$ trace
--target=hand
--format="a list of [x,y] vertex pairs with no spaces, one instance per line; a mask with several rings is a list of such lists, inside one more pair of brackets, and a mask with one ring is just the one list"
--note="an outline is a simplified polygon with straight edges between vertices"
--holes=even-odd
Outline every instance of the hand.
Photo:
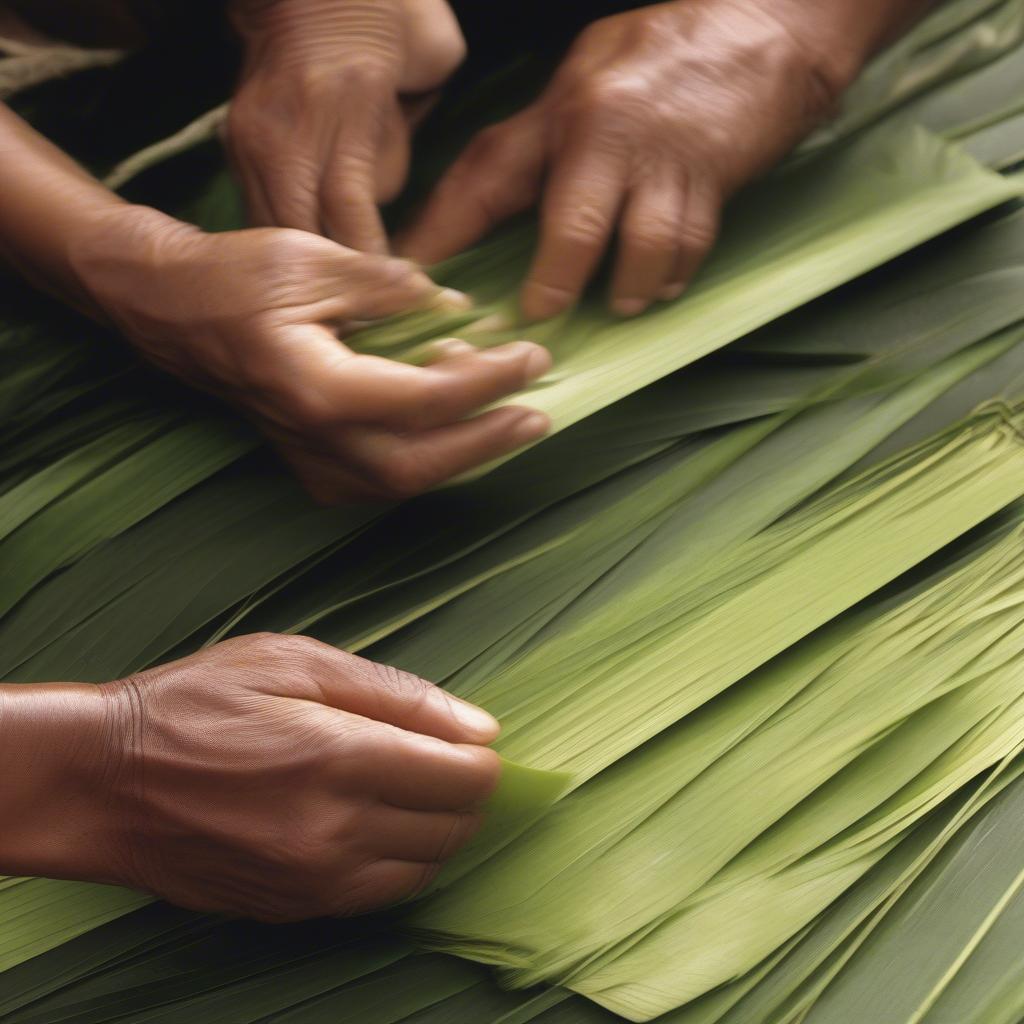
[[24,740],[22,754],[5,769],[4,835],[0,837],[0,869],[128,884],[190,909],[279,921],[367,912],[416,895],[476,830],[481,806],[497,784],[500,761],[486,745],[499,731],[492,716],[409,674],[355,657],[310,639],[263,634],[227,641],[190,657],[104,686],[10,686],[0,688],[4,711],[4,760]]
[[478,408],[519,389],[550,367],[547,351],[525,340],[483,351],[456,341],[440,349],[437,362],[421,368],[353,352],[337,339],[348,325],[437,301],[441,290],[409,263],[391,257],[359,254],[313,234],[286,229],[259,229],[208,235],[154,212],[118,206],[104,221],[95,222],[75,250],[74,263],[95,302],[149,360],[189,383],[213,393],[242,408],[254,418],[314,497],[326,503],[407,497],[541,437],[549,427],[545,415],[514,405],[463,419]]
[[377,204],[394,198],[403,186],[408,169],[411,130],[428,109],[435,94],[465,56],[465,42],[446,0],[236,0],[230,8],[246,48],[242,79],[229,111],[226,138],[230,155],[247,196],[254,224],[288,226],[324,235],[365,252],[386,253],[388,245]]
[[594,272],[614,232],[619,239],[611,287],[611,307],[623,316],[639,313],[654,299],[671,299],[681,294],[716,238],[722,204],[736,188],[777,161],[831,109],[835,97],[853,73],[854,57],[820,25],[812,5],[784,0],[755,5],[736,0],[684,0],[647,7],[592,23],[578,39],[544,94],[525,110],[479,134],[448,171],[415,223],[398,243],[398,251],[426,265],[465,249],[503,220],[540,202],[540,244],[521,295],[523,313],[530,319],[548,318],[573,304]]

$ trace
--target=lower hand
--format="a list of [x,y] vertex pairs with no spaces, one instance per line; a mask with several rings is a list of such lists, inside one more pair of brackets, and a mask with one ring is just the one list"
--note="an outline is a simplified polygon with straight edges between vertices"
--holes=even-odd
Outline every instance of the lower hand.
[[414,676],[349,655],[307,638],[264,634],[227,641],[192,656],[102,687],[67,684],[0,687],[4,729],[4,835],[0,837],[0,871],[113,882],[140,889],[190,909],[279,921],[367,912],[414,896],[478,828],[481,806],[497,784],[500,760],[486,746],[499,732],[494,718]]
[[261,229],[208,235],[149,210],[120,206],[92,226],[75,248],[74,263],[94,302],[152,362],[189,383],[226,399],[252,416],[315,498],[326,503],[408,497],[537,439],[549,428],[542,413],[512,405],[465,419],[481,407],[520,389],[550,367],[545,349],[524,340],[483,351],[451,342],[431,366],[416,367],[351,351],[338,338],[352,324],[438,301],[440,289],[407,261],[358,253],[319,236],[288,229]]
[[521,295],[523,311],[530,320],[550,317],[576,302],[615,233],[618,247],[611,285],[611,307],[624,316],[639,313],[652,301],[681,295],[716,238],[723,203],[738,187],[776,162],[826,115],[854,69],[854,57],[825,32],[810,5],[786,0],[754,5],[737,0],[675,0],[593,22],[578,39],[546,91],[525,110],[479,134],[448,171],[417,220],[399,241],[397,250],[426,265],[465,249],[503,220],[540,203],[540,244]]

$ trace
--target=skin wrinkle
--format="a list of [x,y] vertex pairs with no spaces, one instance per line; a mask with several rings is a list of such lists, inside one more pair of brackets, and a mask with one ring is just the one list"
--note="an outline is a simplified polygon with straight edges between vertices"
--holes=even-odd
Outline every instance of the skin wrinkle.
[[143,734],[142,696],[135,678],[129,677],[121,687],[104,686],[100,688],[105,699],[107,728],[103,751],[107,759],[101,778],[101,791],[107,794],[108,809],[115,812],[113,794],[125,794],[124,813],[121,817],[122,842],[115,846],[126,860],[124,866],[113,871],[114,877],[130,874],[139,878],[142,888],[152,891],[152,886],[146,882],[147,876],[160,874],[160,850],[150,851],[150,859],[142,856],[135,839],[145,832],[146,783],[142,755],[145,744]]

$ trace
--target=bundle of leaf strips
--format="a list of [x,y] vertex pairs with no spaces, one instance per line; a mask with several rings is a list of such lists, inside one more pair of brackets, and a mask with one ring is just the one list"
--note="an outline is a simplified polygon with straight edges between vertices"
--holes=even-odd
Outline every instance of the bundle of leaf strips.
[[[705,524],[716,522],[727,525],[717,544],[721,547],[738,536],[737,531],[755,529],[757,524],[770,523],[784,503],[797,501],[869,449],[894,426],[905,421],[932,398],[949,388],[954,382],[1014,346],[1020,336],[1011,332],[969,349],[936,367],[931,374],[913,381],[883,399],[857,396],[842,402],[809,409],[790,424],[787,417],[770,417],[749,427],[739,427],[720,440],[692,451],[688,446],[657,464],[659,471],[645,492],[632,492],[630,501],[618,501],[605,514],[595,517],[582,528],[574,529],[568,540],[550,549],[547,559],[538,557],[523,565],[525,569],[540,568],[557,580],[564,575],[565,555],[572,556],[569,563],[585,567],[582,578],[576,581],[575,590],[587,589],[592,603],[600,589],[591,586],[593,573],[605,565],[609,550],[615,560],[637,544],[645,518],[658,520],[656,496],[660,495],[661,507],[675,513],[675,520],[662,518],[664,527],[674,527],[662,533],[661,541],[674,551],[709,550],[709,536],[697,548],[698,539],[691,530],[703,530]],[[20,908],[26,913],[26,926],[9,933],[5,958],[9,964],[100,921],[138,905],[138,895],[93,887],[78,887],[68,883],[35,881],[7,894],[3,905],[9,914]],[[948,492],[945,500],[951,500],[956,513],[946,517],[943,502],[930,502],[908,522],[908,530],[922,547],[911,547],[910,562],[916,558],[913,552],[928,553],[974,519],[965,495],[985,487],[985,475],[974,472],[978,467],[971,452],[977,445],[977,437],[988,437],[987,420],[993,420],[992,429],[1000,432],[997,413],[986,413],[975,425],[953,434],[950,457],[958,463],[963,459],[972,471],[961,484]],[[753,476],[757,486],[741,504],[758,510],[758,490],[764,497],[774,491],[774,505],[761,503],[757,518],[738,516],[729,521],[713,514],[712,498],[722,502],[737,494],[729,478],[744,479],[750,474],[745,461],[730,465],[735,457],[751,449],[751,445],[766,437],[776,446],[774,457],[771,444],[753,450],[756,455],[783,459],[792,466],[789,487],[780,491],[769,476]],[[806,563],[813,566],[821,546],[802,518],[791,529],[786,519],[773,531],[766,532],[759,542],[768,555],[764,560],[769,572],[793,568],[788,561],[792,538],[816,539]],[[874,506],[868,501],[868,518],[860,516],[860,501],[848,498],[847,492],[858,493],[852,484],[840,489],[840,505],[851,519],[868,530],[900,502],[891,498]],[[719,486],[710,488],[695,508],[685,502],[694,483],[698,483],[722,461],[722,451],[726,457],[722,469],[732,470],[717,481]],[[802,624],[798,619],[780,622],[784,628],[798,631],[783,636],[800,635],[830,615],[826,607],[815,609],[813,617]],[[906,458],[908,490],[893,490],[899,498],[920,493],[915,454]],[[652,556],[661,561],[656,549],[639,547],[640,564],[635,564],[633,576],[646,588],[649,577],[643,566]],[[546,659],[552,653],[551,664],[559,664],[553,653],[561,646],[563,633],[554,633],[547,644],[541,644],[533,656]],[[883,582],[899,571],[881,555],[875,568],[875,583]],[[829,449],[808,443],[820,437],[826,424],[839,441]],[[836,589],[833,599],[840,603],[830,606],[840,610],[860,594]],[[519,583],[513,570],[492,581],[507,589]],[[478,677],[489,677],[491,666],[485,658],[473,666]],[[518,717],[511,712],[505,716],[510,738],[516,736]],[[643,727],[657,730],[658,715],[645,713]],[[938,518],[940,532],[930,536],[922,526]],[[640,511],[641,519],[634,522],[622,519],[623,510]],[[661,709],[662,722],[669,713],[677,718],[693,699],[670,712]],[[808,521],[820,520],[823,514],[813,505],[807,511]],[[773,652],[752,646],[752,658],[762,659]],[[619,749],[628,750],[638,741],[627,731],[621,734],[629,741]],[[877,413],[872,419],[863,418],[866,400]],[[550,767],[536,750],[529,751],[536,763]],[[444,646],[444,629],[429,634]],[[922,478],[927,481],[937,475],[929,464]],[[733,609],[726,607],[721,614],[721,621],[728,622]],[[509,654],[511,671],[519,665],[513,650]],[[996,474],[995,491],[999,492],[1005,478]],[[593,618],[600,633],[605,630],[601,616]],[[625,688],[622,692],[635,709],[634,696]],[[747,562],[747,549],[741,549],[738,564]],[[792,461],[803,450],[803,468]],[[706,462],[708,467],[695,475],[695,465]],[[493,605],[485,600],[479,604],[486,613]],[[50,909],[45,917],[36,912],[41,905]],[[456,679],[453,684],[458,691],[466,684]],[[1002,458],[992,452],[994,468]],[[685,528],[687,523],[692,532],[688,543]],[[621,676],[623,684],[628,687],[630,676]],[[717,572],[710,572],[706,577],[713,582]],[[620,531],[624,522],[628,526],[624,537]],[[606,748],[614,760],[616,748]],[[1016,440],[1011,430],[1006,436],[1008,440]],[[900,478],[900,471],[886,469]],[[546,696],[540,692],[537,698],[543,702]],[[618,600],[623,592],[619,591],[612,601]],[[692,600],[684,588],[680,593]],[[860,422],[859,432],[851,429]],[[941,451],[944,442],[935,442]],[[991,512],[999,504],[986,507]],[[735,558],[722,563],[734,564]]]
[[[663,505],[677,492],[665,487],[675,478],[685,497],[690,483],[701,483],[716,468],[727,469],[736,458],[764,439],[783,439],[771,461],[762,463],[761,474],[753,473],[740,461],[732,473],[733,480],[754,479],[764,495],[774,493],[776,503],[760,511],[761,522],[769,522],[786,503],[798,500],[868,450],[896,426],[965,375],[1013,347],[1014,336],[997,335],[979,347],[969,348],[929,374],[908,383],[898,398],[854,397],[844,403],[826,402],[816,409],[814,402],[796,421],[786,414],[753,423],[719,439],[678,449],[659,466],[660,475],[649,489],[651,497],[661,492]],[[580,559],[591,568],[603,564],[597,556],[596,530],[621,542],[622,510],[630,506],[649,519],[653,507],[647,494],[643,501],[619,502],[614,515],[582,532],[577,545]],[[61,883],[32,883],[19,889],[27,896],[44,888],[52,902],[69,912],[71,931],[103,919],[92,916],[87,904],[76,908],[73,897],[78,888]],[[719,546],[737,537],[738,527],[753,528],[739,515],[726,520],[714,513],[714,507],[705,496],[703,503],[689,509],[691,528],[704,529],[709,524],[727,524],[732,533],[725,536]],[[137,902],[131,894],[119,896],[108,890],[90,890],[102,909],[104,893],[108,901],[104,913],[119,913]],[[840,374],[841,381],[856,392],[880,372],[876,359],[852,376],[847,370]],[[763,470],[776,462],[790,466],[790,484],[780,492],[772,474]],[[738,494],[727,478],[718,485],[718,502]],[[635,545],[639,523],[626,521],[626,546]],[[814,472],[798,472],[792,457],[805,451],[805,462]],[[823,435],[837,437],[837,447],[824,450],[816,443]],[[913,349],[896,349],[894,362],[913,360]],[[820,404],[830,393],[834,399],[836,382],[816,397]],[[772,448],[756,448],[761,460],[768,459]],[[443,644],[444,633],[430,626],[431,634]],[[743,499],[740,507],[757,509],[757,502]],[[708,468],[694,475],[694,465],[705,461]],[[564,575],[564,568],[552,564],[556,575]],[[40,904],[21,903],[30,910]],[[871,418],[863,414],[870,409],[875,413]],[[54,932],[57,939],[70,933]]]

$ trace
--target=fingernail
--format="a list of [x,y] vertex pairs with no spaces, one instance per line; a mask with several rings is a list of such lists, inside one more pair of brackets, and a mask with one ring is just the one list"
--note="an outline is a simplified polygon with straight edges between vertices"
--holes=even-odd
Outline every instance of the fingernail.
[[612,301],[611,307],[614,312],[619,315],[628,317],[637,315],[643,312],[647,306],[646,300],[635,298],[618,298]]
[[439,357],[452,357],[474,353],[479,350],[475,346],[459,338],[442,338],[430,343],[430,353]]
[[658,298],[664,301],[671,301],[681,296],[686,288],[686,282],[676,282],[665,286],[658,292]]
[[534,380],[540,377],[549,370],[552,364],[552,358],[548,350],[532,342],[525,341],[518,344],[529,349],[525,364],[525,372],[527,380]]
[[488,742],[500,732],[500,725],[494,717],[478,706],[465,701],[460,698],[448,695],[451,704],[452,712],[457,721],[475,735],[485,738]]
[[532,409],[520,419],[515,422],[512,428],[512,438],[517,445],[524,445],[543,437],[550,429],[551,424],[548,416]]
[[461,311],[472,307],[473,301],[469,295],[450,288],[444,288],[435,295],[431,303],[432,307],[442,310]]

